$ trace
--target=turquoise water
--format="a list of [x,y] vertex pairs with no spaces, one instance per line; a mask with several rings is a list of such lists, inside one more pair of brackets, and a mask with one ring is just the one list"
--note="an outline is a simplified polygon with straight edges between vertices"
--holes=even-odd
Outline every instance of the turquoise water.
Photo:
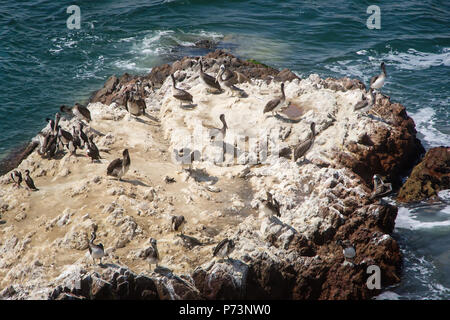
[[[316,72],[323,77],[356,77],[367,83],[370,77],[379,71],[379,62],[386,61],[388,78],[383,90],[393,100],[404,104],[416,123],[420,138],[426,148],[442,145],[450,145],[450,109],[449,105],[450,69],[450,1],[402,1],[390,4],[379,1],[298,1],[208,1],[204,0],[156,1],[54,1],[44,0],[2,1],[0,9],[0,126],[0,157],[13,147],[32,138],[45,124],[45,118],[54,115],[60,104],[72,104],[76,101],[86,102],[91,92],[100,88],[109,75],[125,73],[146,74],[156,65],[171,61],[185,55],[200,55],[206,52],[189,48],[197,39],[221,40],[219,47],[227,48],[240,57],[254,59],[278,68],[290,68],[302,77]],[[390,289],[388,297],[405,299],[418,298],[450,298],[450,227],[447,223],[450,219],[449,204],[445,203],[438,207],[402,208],[398,219],[411,219],[406,227],[399,222],[395,235],[399,240],[405,255],[405,276],[401,285]],[[69,30],[66,26],[67,6],[77,4],[81,10],[81,30]],[[367,6],[378,4],[381,10],[381,30],[366,28]],[[424,227],[422,223],[435,219],[436,225]],[[436,242],[440,244],[438,253],[431,244]],[[430,282],[436,284],[431,288],[421,283]]]

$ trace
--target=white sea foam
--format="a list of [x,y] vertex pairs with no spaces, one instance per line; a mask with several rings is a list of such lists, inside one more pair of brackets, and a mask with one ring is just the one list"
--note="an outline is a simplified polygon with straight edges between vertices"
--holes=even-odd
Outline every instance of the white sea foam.
[[436,113],[434,109],[430,107],[426,107],[421,109],[415,113],[411,113],[410,115],[413,119],[416,125],[416,129],[422,134],[427,144],[431,147],[435,147],[444,145],[448,145],[450,142],[450,136],[443,133],[436,129],[434,125]]
[[441,53],[432,53],[422,52],[411,48],[404,52],[392,51],[388,53],[381,56],[381,60],[385,61],[391,65],[395,65],[398,69],[413,70],[423,70],[432,67],[444,65],[445,66],[450,66],[450,48],[444,48]]
[[449,215],[448,219],[443,220],[439,221],[421,221],[413,209],[408,208],[404,207],[399,207],[398,214],[395,223],[395,227],[398,228],[414,230],[435,228],[438,227],[445,227],[450,226],[450,206],[446,206],[438,212]]
[[397,293],[390,291],[386,291],[375,297],[372,299],[377,300],[398,300],[400,299],[400,295],[397,294]]

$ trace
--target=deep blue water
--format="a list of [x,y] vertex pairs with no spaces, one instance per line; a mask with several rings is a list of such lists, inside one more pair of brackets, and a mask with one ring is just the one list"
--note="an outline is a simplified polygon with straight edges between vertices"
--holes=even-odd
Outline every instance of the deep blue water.
[[[100,0],[67,1],[33,0],[21,1],[3,0],[0,9],[0,157],[13,147],[32,138],[45,124],[44,118],[54,115],[60,104],[72,104],[76,101],[86,102],[91,92],[99,88],[111,74],[127,73],[147,74],[153,66],[170,61],[186,54],[203,54],[204,52],[178,47],[187,46],[200,39],[220,40],[223,46],[242,58],[252,58],[274,67],[291,69],[301,76],[317,73],[323,77],[355,76],[366,82],[379,70],[379,62],[386,61],[388,78],[382,91],[405,106],[416,123],[420,138],[426,148],[442,145],[450,145],[450,2],[425,0],[417,1],[399,1],[389,4],[379,1],[265,1],[216,1],[196,0],[152,1],[136,0],[132,1]],[[400,286],[392,288],[390,298],[450,298],[450,225],[450,211],[448,203],[438,207],[402,208],[400,218],[413,221],[406,227],[399,222],[396,233],[405,254],[405,279]],[[73,3],[81,8],[81,30],[69,30],[65,24],[69,14],[65,10]],[[367,7],[374,4],[379,5],[381,12],[381,30],[366,28]],[[423,222],[438,216],[435,225],[423,227]],[[437,240],[439,244],[439,252],[430,249]],[[423,283],[431,282],[436,284],[431,288]]]

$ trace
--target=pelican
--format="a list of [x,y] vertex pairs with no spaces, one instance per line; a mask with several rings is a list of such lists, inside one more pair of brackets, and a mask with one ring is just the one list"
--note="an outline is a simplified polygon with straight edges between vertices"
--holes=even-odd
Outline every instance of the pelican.
[[29,190],[33,191],[37,191],[40,189],[37,189],[32,178],[29,176],[30,172],[27,168],[27,170],[25,170],[25,182]]
[[78,125],[78,132],[79,138],[81,141],[80,147],[81,146],[83,148],[90,143],[87,136],[83,130],[84,127],[82,122],[79,122]]
[[228,128],[227,124],[225,120],[225,116],[226,115],[222,114],[218,117],[222,123],[222,128],[219,128],[211,126],[204,124],[204,126],[208,128],[208,134],[211,141],[222,141],[225,139],[227,130]]
[[16,170],[15,170],[10,174],[11,178],[17,187],[19,188],[21,187],[20,185],[23,179],[22,180],[22,175],[20,171]]
[[66,105],[62,105],[60,108],[61,113],[62,112],[71,113],[81,120],[86,120],[84,121],[90,122],[91,121],[91,117],[89,109],[85,106],[82,105],[78,103],[74,103],[76,104],[72,107],[67,107]]
[[272,112],[272,116],[274,116],[274,113],[279,111],[283,106],[285,102],[285,100],[284,83],[281,83],[281,96],[277,98],[270,100],[266,105],[263,111],[263,113]]
[[220,91],[222,90],[220,85],[218,81],[213,77],[207,74],[203,71],[203,65],[201,59],[199,60],[200,70],[200,77],[204,84],[210,89],[214,89]]
[[274,215],[274,213],[277,217],[281,217],[280,209],[280,205],[278,201],[277,200],[273,198],[272,194],[270,192],[266,192],[267,199],[262,200],[263,205],[264,207],[263,209],[265,213],[269,216]]
[[216,77],[216,80],[220,85],[225,87],[229,89],[232,94],[234,93],[232,92],[237,92],[241,93],[243,91],[235,86],[237,82],[237,78],[233,76],[223,79],[223,75],[227,70],[223,64],[222,64],[218,73]]
[[300,143],[294,150],[293,157],[295,162],[300,158],[305,156],[306,154],[312,146],[313,145],[316,133],[315,132],[315,124],[313,121],[310,126],[311,131],[306,140]]
[[136,96],[137,92],[135,91],[127,91],[126,94],[126,101],[125,103],[127,111],[132,115],[136,117],[145,114],[145,107],[146,109],[145,101],[141,99],[137,99]]
[[384,183],[380,176],[376,174],[373,177],[373,182],[374,186],[370,197],[371,201],[372,199],[381,198],[388,194],[392,191],[392,187],[391,183]]
[[176,232],[179,231],[181,235],[183,235],[183,231],[186,223],[184,216],[172,216],[171,219],[171,229]]
[[105,254],[103,245],[102,243],[96,244],[94,244],[94,240],[96,239],[96,235],[95,232],[92,232],[91,234],[91,238],[89,242],[89,252],[95,264],[95,259],[100,259],[100,265],[102,264],[101,259],[102,261],[102,258]]
[[147,248],[145,252],[145,256],[147,257],[147,261],[149,262],[150,266],[150,268],[152,264],[156,264],[156,268],[158,265],[160,257],[159,254],[157,247],[157,240],[153,238],[150,238],[149,243],[150,241],[151,246]]
[[107,170],[107,175],[113,176],[118,178],[119,181],[121,181],[122,176],[126,174],[126,173],[129,169],[131,161],[130,160],[128,149],[124,149],[123,154],[123,159],[118,158],[114,160],[108,165]]
[[188,92],[182,89],[177,88],[175,78],[173,74],[171,74],[171,78],[173,83],[172,93],[173,97],[180,101],[180,107],[181,107],[183,102],[188,102],[192,104],[193,103],[193,99],[192,95]]
[[383,86],[387,75],[386,73],[385,64],[383,61],[380,66],[382,70],[382,71],[379,75],[373,76],[370,80],[370,88],[378,90],[379,89]]
[[342,250],[344,257],[346,263],[348,258],[350,260],[354,261],[353,260],[356,255],[356,251],[354,247],[349,240],[343,240],[345,241],[339,240],[336,243],[342,247],[343,248],[343,252]]
[[226,238],[227,239],[222,240],[214,249],[213,252],[213,256],[222,258],[226,257],[230,260],[229,255],[231,254],[235,247],[235,244],[233,240],[230,240]]

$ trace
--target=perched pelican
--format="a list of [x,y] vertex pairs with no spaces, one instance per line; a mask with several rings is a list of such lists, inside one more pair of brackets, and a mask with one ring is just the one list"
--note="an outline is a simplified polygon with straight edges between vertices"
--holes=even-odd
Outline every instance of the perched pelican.
[[93,136],[90,136],[89,138],[89,142],[87,145],[87,156],[91,158],[92,162],[95,160],[99,160],[100,158],[99,150],[98,149],[93,140]]
[[192,95],[188,92],[182,89],[177,88],[175,78],[173,74],[171,74],[171,78],[173,83],[172,93],[173,97],[180,101],[180,107],[181,107],[183,102],[188,102],[192,104],[193,103],[193,99]]
[[300,158],[305,156],[306,154],[312,146],[313,145],[316,133],[315,130],[315,124],[316,123],[312,122],[310,127],[311,131],[306,140],[300,143],[294,150],[293,157],[295,162]]
[[122,176],[126,174],[126,173],[129,169],[131,161],[130,160],[128,149],[124,149],[123,154],[123,159],[118,158],[112,161],[107,168],[107,175],[113,176],[118,178],[119,181],[121,181]]
[[145,252],[145,256],[147,257],[147,261],[149,262],[150,266],[150,268],[152,264],[156,264],[157,267],[160,259],[159,254],[157,247],[157,240],[153,238],[150,238],[150,242],[151,246],[147,248]]
[[381,66],[382,71],[379,75],[373,76],[370,80],[370,88],[378,90],[379,89],[383,86],[387,75],[386,72],[385,67],[385,63],[383,62],[382,61]]
[[16,170],[15,170],[10,174],[11,178],[17,187],[19,188],[21,187],[20,185],[23,179],[22,180],[22,175],[20,171]]
[[388,194],[392,191],[392,187],[391,183],[384,183],[380,176],[376,174],[373,177],[373,182],[374,186],[370,197],[371,201],[372,199],[381,198]]
[[29,176],[30,172],[27,168],[27,170],[25,170],[25,182],[29,190],[33,191],[37,191],[40,189],[37,189],[32,178]]
[[96,235],[95,232],[92,232],[91,234],[91,238],[89,242],[89,252],[93,260],[95,265],[95,259],[100,259],[100,265],[102,264],[101,262],[102,258],[105,254],[103,245],[102,243],[96,244],[94,244],[94,240],[96,239]]
[[227,130],[228,128],[227,124],[225,120],[225,116],[226,115],[222,114],[218,117],[222,123],[222,128],[213,127],[208,125],[203,124],[208,128],[208,134],[210,138],[211,141],[222,141],[225,139]]
[[203,71],[203,65],[201,59],[199,60],[200,70],[200,77],[204,84],[210,89],[214,89],[220,91],[222,90],[220,85],[217,80],[213,77],[207,74]]
[[135,91],[127,91],[126,94],[126,103],[125,103],[127,111],[132,115],[136,117],[145,114],[145,109],[146,107],[144,99],[136,98],[137,92]]
[[274,116],[274,113],[279,111],[283,106],[285,102],[285,100],[284,83],[281,83],[281,96],[277,98],[270,100],[266,105],[264,109],[263,113],[272,112],[272,116]]
[[215,248],[213,252],[213,256],[215,257],[219,257],[223,258],[226,257],[230,260],[229,255],[231,254],[235,247],[235,244],[233,240],[230,240],[226,238],[220,242],[219,243]]
[[353,260],[353,259],[356,255],[356,251],[354,247],[349,240],[341,241],[343,240],[337,240],[339,241],[335,242],[343,248],[343,253],[345,261],[346,263],[348,258],[350,260],[354,261]]
[[179,232],[180,232],[181,235],[183,235],[183,231],[186,223],[184,216],[172,216],[171,219],[171,225],[172,231]]
[[278,217],[281,217],[280,209],[280,205],[278,201],[277,200],[273,198],[272,194],[270,192],[266,192],[267,199],[262,200],[263,205],[264,207],[263,209],[264,211],[268,216],[275,215]]
[[242,90],[235,86],[237,82],[237,78],[232,76],[228,78],[223,79],[223,74],[227,71],[226,67],[222,64],[218,73],[216,77],[216,81],[222,86],[228,88],[233,95],[233,92],[237,92],[241,94],[243,90]]
[[72,107],[67,107],[66,105],[62,105],[60,108],[61,113],[62,112],[71,113],[81,120],[86,120],[84,121],[90,122],[91,121],[91,117],[89,109],[85,106],[82,105],[78,103],[74,103],[76,104]]

